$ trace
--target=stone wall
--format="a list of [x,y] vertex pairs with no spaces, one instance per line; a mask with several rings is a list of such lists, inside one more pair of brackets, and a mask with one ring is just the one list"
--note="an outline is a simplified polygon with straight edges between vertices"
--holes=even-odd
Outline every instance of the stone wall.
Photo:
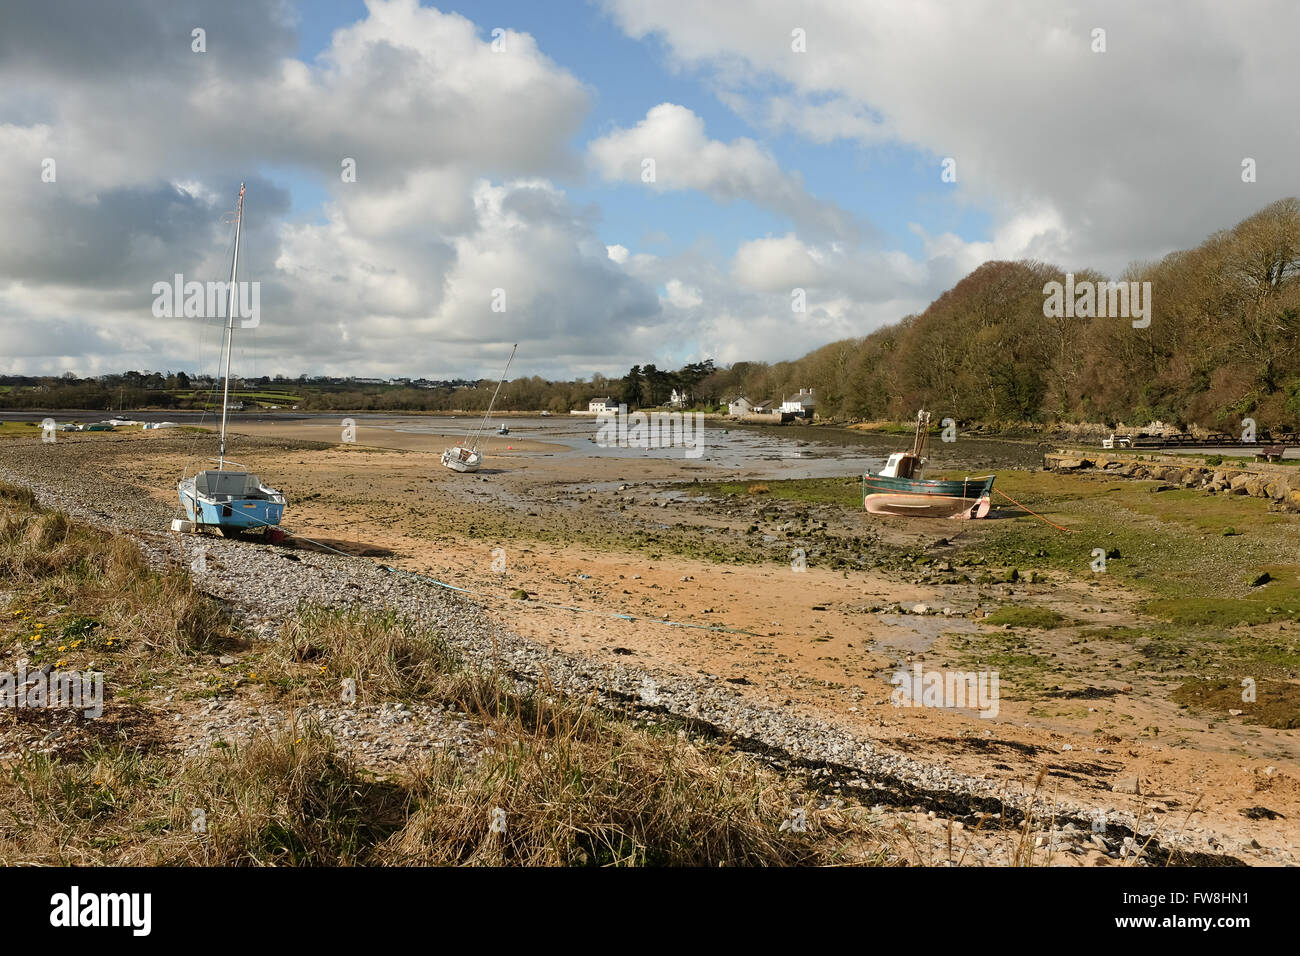
[[1152,455],[1116,455],[1071,451],[1061,451],[1044,455],[1044,469],[1057,472],[1095,473],[1142,480],[1157,480],[1173,488],[1194,488],[1217,494],[1246,495],[1268,499],[1275,510],[1300,511],[1300,467],[1276,464],[1239,462],[1214,466],[1205,464],[1203,460],[1189,461],[1180,457]]

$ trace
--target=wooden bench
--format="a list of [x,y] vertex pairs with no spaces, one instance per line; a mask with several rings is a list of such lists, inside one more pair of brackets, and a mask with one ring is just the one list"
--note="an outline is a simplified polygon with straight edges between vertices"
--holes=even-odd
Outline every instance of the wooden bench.
[[1287,446],[1279,445],[1268,445],[1262,446],[1260,450],[1256,455],[1256,460],[1262,460],[1269,462],[1281,459],[1284,455]]

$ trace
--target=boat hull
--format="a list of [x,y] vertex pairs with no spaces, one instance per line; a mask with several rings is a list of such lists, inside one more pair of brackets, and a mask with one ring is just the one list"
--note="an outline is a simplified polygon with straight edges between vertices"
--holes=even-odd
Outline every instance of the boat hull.
[[234,497],[222,500],[217,500],[205,495],[195,493],[192,481],[185,481],[178,486],[178,497],[189,521],[198,526],[216,527],[224,531],[245,531],[278,526],[281,521],[285,507],[285,502],[258,498],[246,498]]
[[458,472],[465,473],[476,472],[482,464],[482,454],[476,451],[472,452],[467,452],[459,448],[450,448],[443,453],[441,461],[444,466]]
[[982,518],[987,515],[991,506],[991,493],[994,477],[990,476],[972,479],[950,480],[910,479],[868,474],[864,478],[864,508],[871,514],[962,519]]

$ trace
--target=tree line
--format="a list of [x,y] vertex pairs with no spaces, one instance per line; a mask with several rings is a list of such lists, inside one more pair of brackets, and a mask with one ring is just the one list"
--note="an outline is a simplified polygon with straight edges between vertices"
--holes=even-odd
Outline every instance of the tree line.
[[[751,374],[767,393],[816,385],[819,414],[851,419],[909,420],[921,406],[957,420],[990,424],[1055,423],[1145,424],[1156,419],[1184,427],[1192,425],[1235,433],[1249,416],[1262,428],[1293,431],[1300,425],[1300,202],[1289,197],[1273,203],[1233,227],[1217,232],[1193,249],[1173,252],[1157,262],[1131,264],[1118,279],[1124,283],[1150,283],[1149,324],[1142,328],[1126,317],[1046,315],[1049,284],[1063,281],[1063,269],[1037,261],[991,261],[979,267],[921,312],[860,338],[831,343],[795,361],[762,368]],[[1083,268],[1073,274],[1075,282],[1106,283],[1106,276]]]
[[[756,402],[815,388],[818,416],[852,420],[908,420],[923,406],[940,416],[993,425],[1070,423],[1141,424],[1154,420],[1234,432],[1248,416],[1264,429],[1300,431],[1300,201],[1288,197],[1209,237],[1196,248],[1173,252],[1157,262],[1130,264],[1118,281],[1150,285],[1149,321],[1137,327],[1126,317],[1069,314],[1047,306],[1051,287],[1065,278],[1062,268],[1038,261],[991,261],[979,267],[919,313],[859,337],[831,343],[797,359],[778,363],[742,362],[719,368],[711,358],[672,370],[636,364],[623,377],[549,381],[536,376],[505,382],[497,405],[503,410],[548,410],[559,415],[601,396],[641,408],[665,404],[675,389],[688,395],[687,408],[713,410],[740,394]],[[0,408],[182,408],[207,399],[184,391],[207,388],[211,380],[182,373],[131,372],[89,378],[0,376]],[[302,410],[483,411],[490,401],[496,381],[372,384],[335,379],[278,377],[242,380],[238,387],[292,391]],[[1095,270],[1073,272],[1074,285],[1109,281]]]

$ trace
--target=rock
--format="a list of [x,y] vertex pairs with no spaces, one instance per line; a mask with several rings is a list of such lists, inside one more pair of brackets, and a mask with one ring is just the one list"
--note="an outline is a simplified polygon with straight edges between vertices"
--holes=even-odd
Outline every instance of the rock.
[[1116,793],[1137,794],[1141,794],[1141,787],[1139,777],[1134,777],[1118,778],[1112,785],[1111,790]]
[[1256,806],[1254,807],[1239,809],[1239,813],[1249,819],[1254,820],[1266,819],[1271,820],[1281,817],[1285,819],[1285,815],[1262,806]]
[[218,658],[218,663],[223,666],[233,665],[236,659],[228,655],[223,655]]

